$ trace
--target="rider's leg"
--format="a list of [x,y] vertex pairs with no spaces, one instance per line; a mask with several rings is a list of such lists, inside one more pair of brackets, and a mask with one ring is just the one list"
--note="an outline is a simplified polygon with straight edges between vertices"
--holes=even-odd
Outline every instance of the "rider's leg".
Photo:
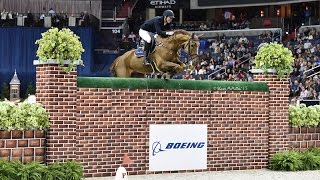
[[142,29],[139,30],[139,35],[145,42],[144,52],[145,54],[144,64],[147,65],[151,64],[150,63],[149,57],[151,46],[150,48],[151,44],[151,37],[148,31],[146,31]]
[[151,43],[149,43],[145,42],[144,53],[145,53],[144,56],[145,54],[144,59],[144,63],[145,65],[149,65],[150,64],[150,60],[149,55],[150,55]]

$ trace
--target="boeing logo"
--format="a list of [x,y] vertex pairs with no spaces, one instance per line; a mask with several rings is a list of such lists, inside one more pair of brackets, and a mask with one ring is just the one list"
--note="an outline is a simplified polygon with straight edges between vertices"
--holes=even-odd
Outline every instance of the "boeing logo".
[[168,143],[166,146],[165,150],[161,149],[161,143],[159,141],[155,141],[152,145],[152,155],[154,156],[158,153],[166,150],[175,149],[199,149],[204,147],[205,146],[205,142],[186,142]]

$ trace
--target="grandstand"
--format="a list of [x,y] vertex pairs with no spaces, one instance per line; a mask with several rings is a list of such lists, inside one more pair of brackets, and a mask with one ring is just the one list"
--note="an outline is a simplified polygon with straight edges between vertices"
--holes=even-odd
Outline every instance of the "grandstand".
[[[86,51],[83,56],[85,67],[79,67],[78,76],[110,76],[108,70],[110,65],[117,56],[132,48],[136,47],[139,43],[138,30],[140,25],[147,19],[157,15],[161,15],[164,9],[171,9],[176,13],[176,17],[173,28],[185,29],[198,34],[204,34],[201,39],[200,56],[197,64],[190,64],[186,56],[181,57],[189,66],[184,73],[178,75],[174,78],[196,79],[233,80],[252,81],[252,76],[249,71],[252,65],[252,60],[259,45],[266,42],[276,41],[283,44],[293,51],[296,58],[295,71],[290,78],[291,87],[297,79],[299,84],[299,93],[290,92],[292,99],[319,99],[319,59],[320,55],[319,34],[320,27],[319,23],[320,5],[319,1],[269,1],[265,3],[256,0],[244,1],[212,1],[192,0],[170,1],[116,0],[83,0],[79,1],[73,0],[2,0],[0,4],[1,17],[0,22],[0,60],[0,83],[8,83],[15,69],[21,79],[23,92],[30,81],[34,83],[35,75],[35,68],[32,64],[37,47],[34,43],[49,26],[69,27],[79,35]],[[135,38],[129,38],[129,34],[135,34]],[[50,14],[50,9],[54,10],[54,15]],[[306,95],[301,95],[303,90]]]

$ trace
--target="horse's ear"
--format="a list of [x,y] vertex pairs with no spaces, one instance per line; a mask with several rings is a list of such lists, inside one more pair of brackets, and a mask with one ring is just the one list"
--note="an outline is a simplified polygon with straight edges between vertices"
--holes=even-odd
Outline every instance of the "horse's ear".
[[195,33],[192,33],[191,38],[194,39],[195,35]]

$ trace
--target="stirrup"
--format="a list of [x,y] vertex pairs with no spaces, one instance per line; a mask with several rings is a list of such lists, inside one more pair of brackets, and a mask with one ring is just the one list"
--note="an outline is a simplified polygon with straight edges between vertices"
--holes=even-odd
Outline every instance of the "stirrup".
[[147,60],[145,58],[143,64],[146,65],[150,65],[151,63]]

